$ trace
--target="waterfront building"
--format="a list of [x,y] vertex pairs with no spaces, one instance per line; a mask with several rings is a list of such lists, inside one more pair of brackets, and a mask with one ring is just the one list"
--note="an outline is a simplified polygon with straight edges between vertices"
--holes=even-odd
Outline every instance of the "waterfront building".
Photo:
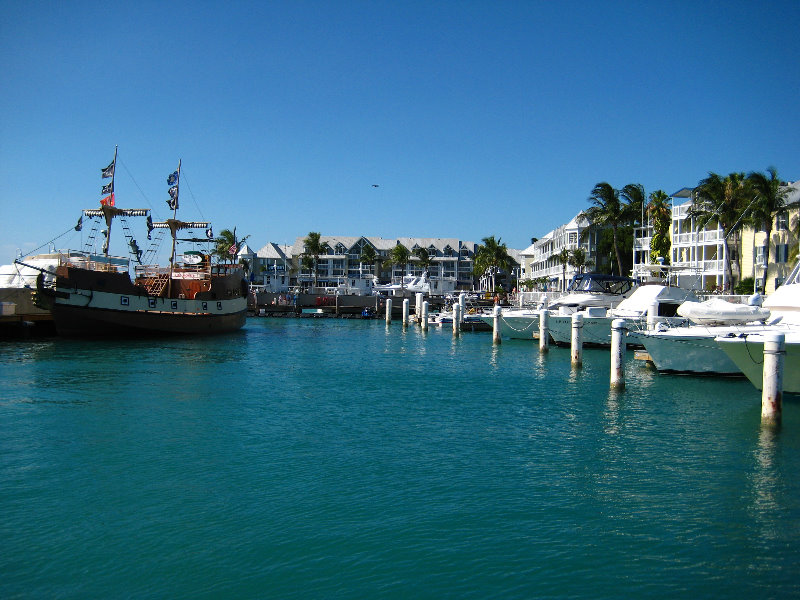
[[[767,240],[766,228],[763,223],[756,227],[745,228],[741,237],[741,271],[744,277],[752,277],[754,281],[754,288],[764,293],[769,294],[782,284],[794,265],[788,261],[793,249],[797,249],[799,241],[797,233],[800,222],[800,210],[797,205],[800,200],[800,181],[786,184],[789,192],[785,203],[795,206],[773,217],[771,239]],[[769,264],[766,260],[767,243],[769,243]]]
[[[689,284],[679,278],[699,279],[701,288],[707,291],[722,290],[731,291],[733,287],[727,280],[725,261],[724,235],[717,223],[710,223],[701,229],[697,227],[696,220],[688,215],[693,202],[694,188],[683,188],[672,194],[671,245],[669,261],[673,268],[683,270],[684,274],[678,276],[680,285]],[[754,278],[754,288],[768,294],[779,286],[791,268],[788,259],[792,247],[798,245],[797,231],[798,209],[794,207],[781,214],[774,216],[770,246],[770,263],[766,265],[766,233],[763,225],[756,228],[748,225],[728,239],[734,283],[746,277]],[[646,266],[651,264],[650,245],[653,225],[649,224],[635,229],[633,253],[634,275],[646,272]],[[786,204],[796,204],[800,198],[800,181],[788,185],[790,189]]]
[[[597,245],[600,231],[594,227],[584,212],[580,212],[567,223],[558,227],[539,239],[535,239],[529,247],[519,253],[521,261],[520,279],[536,279],[547,278],[547,290],[564,290],[573,276],[580,271],[593,270],[608,264],[608,257],[599,256]],[[565,248],[569,253],[580,248],[585,252],[586,262],[585,267],[577,267],[569,264],[563,265],[558,257]]]
[[[415,252],[422,247],[427,251],[432,263],[427,269],[432,294],[445,294],[460,290],[471,290],[475,289],[474,258],[479,244],[454,238],[417,238],[413,237],[387,238],[364,236],[336,236],[320,235],[323,253],[318,256],[316,277],[317,288],[336,289],[354,293],[369,294],[377,283],[398,283],[404,275],[421,276],[424,271]],[[240,252],[239,257],[251,260],[254,283],[265,286],[268,291],[281,292],[295,288],[308,289],[314,286],[314,270],[303,265],[302,257],[307,253],[305,242],[307,236],[300,236],[290,245],[268,244],[256,253],[245,255]],[[408,265],[390,265],[389,258],[391,251],[399,243],[410,251]],[[373,249],[376,259],[371,264],[361,260],[367,245]],[[517,256],[517,250],[509,250],[509,255]]]
[[269,242],[256,252],[250,251],[246,245],[239,251],[239,257],[247,260],[250,266],[251,282],[264,286],[265,291],[279,293],[288,291],[290,287],[291,257],[291,246]]
[[[671,246],[670,255],[663,258],[678,272],[676,284],[688,287],[697,287],[709,291],[726,288],[726,278],[724,254],[723,233],[717,223],[711,223],[701,229],[697,227],[696,219],[688,215],[693,202],[694,188],[684,187],[670,195],[671,209],[671,221],[670,230]],[[633,254],[633,275],[639,277],[650,271],[646,268],[651,264],[650,245],[653,233],[652,223],[648,221],[645,225],[634,229]],[[735,276],[738,275],[736,244],[732,242],[728,245],[732,253],[732,266]]]

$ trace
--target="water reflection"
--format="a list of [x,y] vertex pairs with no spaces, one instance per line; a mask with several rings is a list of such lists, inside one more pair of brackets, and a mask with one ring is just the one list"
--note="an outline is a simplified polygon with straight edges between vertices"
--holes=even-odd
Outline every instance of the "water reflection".
[[[775,461],[775,457],[778,447],[778,439],[779,433],[773,426],[761,426],[759,434],[758,445],[754,452],[755,468],[752,478],[755,511],[765,517],[779,509],[779,504],[776,499],[776,488],[779,483]],[[763,525],[770,530],[764,532],[769,537],[775,537],[772,520],[764,520]]]
[[616,388],[610,389],[603,414],[603,430],[606,435],[616,435],[620,433],[620,407],[624,391]]
[[490,357],[489,363],[491,367],[496,369],[498,365],[498,358],[500,351],[500,345],[495,345],[493,344],[491,348]]

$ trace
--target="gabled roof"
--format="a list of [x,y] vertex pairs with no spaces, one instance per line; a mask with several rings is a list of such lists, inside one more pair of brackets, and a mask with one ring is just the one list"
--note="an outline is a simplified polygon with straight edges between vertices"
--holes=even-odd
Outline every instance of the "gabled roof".
[[[334,249],[340,242],[348,251],[363,239],[367,241],[380,251],[390,251],[398,242],[410,250],[417,246],[428,249],[432,246],[442,253],[448,245],[456,252],[465,247],[473,254],[476,246],[475,242],[464,241],[454,238],[428,238],[406,237],[390,238],[359,236],[332,236],[320,235],[320,243]],[[304,250],[304,243],[307,236],[299,236],[295,241],[292,247],[292,254],[302,254]]]
[[281,245],[274,243],[268,243],[256,253],[257,257],[264,259],[291,259],[292,255],[291,250],[293,246],[285,245]]
[[670,197],[677,198],[691,198],[693,192],[695,188],[684,187],[673,193]]

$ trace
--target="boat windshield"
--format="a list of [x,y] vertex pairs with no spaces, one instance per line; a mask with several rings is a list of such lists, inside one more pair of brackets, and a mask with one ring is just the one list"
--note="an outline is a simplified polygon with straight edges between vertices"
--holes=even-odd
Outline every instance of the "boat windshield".
[[575,276],[569,286],[568,292],[598,293],[609,294],[616,294],[620,295],[625,294],[633,288],[636,282],[631,278],[601,274],[593,273],[581,274]]

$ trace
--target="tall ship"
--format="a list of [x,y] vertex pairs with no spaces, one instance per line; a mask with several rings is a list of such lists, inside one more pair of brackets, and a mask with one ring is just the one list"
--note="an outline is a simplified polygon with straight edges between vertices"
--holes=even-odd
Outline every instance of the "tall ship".
[[[114,159],[102,172],[102,176],[112,180],[101,189],[107,195],[100,202],[100,208],[83,210],[75,230],[81,230],[85,217],[106,228],[99,233],[104,239],[101,253],[87,251],[58,253],[59,259],[54,275],[42,272],[37,279],[35,298],[38,306],[51,312],[58,335],[86,337],[175,334],[213,334],[237,331],[246,321],[248,284],[239,265],[221,263],[213,264],[211,252],[192,250],[177,254],[177,242],[191,242],[194,248],[214,241],[209,222],[182,222],[177,218],[181,166],[167,178],[171,219],[153,223],[149,209],[128,209],[115,207],[114,181],[117,157],[116,149]],[[142,254],[128,224],[128,218],[146,218],[149,240],[153,231],[168,230],[171,237],[171,251],[168,267],[143,264]],[[115,220],[120,220],[130,249],[130,257],[108,255],[112,226]],[[199,229],[205,230],[206,238],[177,238],[180,232]]]

